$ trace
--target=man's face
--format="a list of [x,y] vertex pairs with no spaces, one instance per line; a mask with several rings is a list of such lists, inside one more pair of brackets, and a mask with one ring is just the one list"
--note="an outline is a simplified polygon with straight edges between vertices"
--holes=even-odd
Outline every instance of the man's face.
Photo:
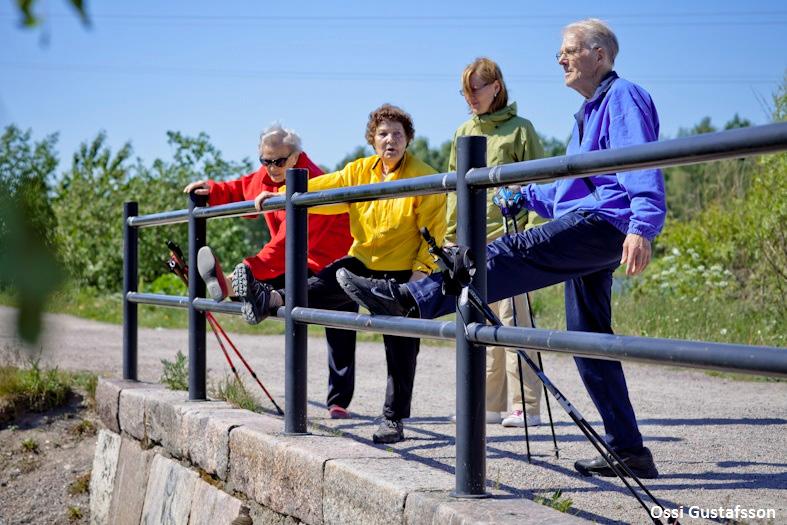
[[581,34],[574,32],[567,32],[564,36],[560,50],[558,62],[564,69],[564,79],[566,86],[574,89],[587,98],[593,95],[600,79],[599,72],[603,63],[600,59],[599,54],[601,50],[597,48],[591,50],[585,43]]

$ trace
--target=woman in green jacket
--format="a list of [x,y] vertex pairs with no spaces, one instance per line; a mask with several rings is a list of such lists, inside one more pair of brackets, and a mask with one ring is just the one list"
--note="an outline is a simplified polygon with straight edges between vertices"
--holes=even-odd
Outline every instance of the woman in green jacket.
[[[456,170],[456,138],[468,135],[482,135],[487,137],[487,167],[543,157],[543,149],[532,123],[517,115],[516,102],[509,104],[506,86],[499,65],[487,58],[478,58],[466,67],[462,75],[462,93],[473,116],[461,125],[455,133],[449,160],[449,171]],[[523,426],[526,412],[528,426],[540,425],[540,410],[541,390],[539,381],[529,367],[523,365],[526,404],[524,413],[519,386],[518,363],[516,354],[501,347],[488,347],[487,352],[486,379],[486,423],[501,423],[505,426]],[[491,304],[505,326],[514,326],[514,308],[518,326],[533,327],[527,294]],[[495,191],[491,189],[487,193],[487,243],[505,234],[504,220],[499,209],[492,201]],[[448,193],[446,241],[456,242],[456,193]],[[516,218],[520,229],[533,224],[533,220],[539,220],[534,212],[530,218],[526,212]],[[511,396],[511,413],[503,419],[500,412],[508,411],[508,396]],[[536,352],[527,352],[536,361]]]

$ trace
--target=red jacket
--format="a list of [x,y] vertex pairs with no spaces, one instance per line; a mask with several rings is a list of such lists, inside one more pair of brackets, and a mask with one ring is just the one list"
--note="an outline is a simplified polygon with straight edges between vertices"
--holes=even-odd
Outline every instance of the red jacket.
[[[333,261],[346,255],[352,243],[349,227],[349,218],[347,213],[338,215],[323,215],[309,214],[308,266],[311,271],[316,273]],[[255,278],[262,280],[268,280],[282,275],[285,271],[285,210],[279,210],[263,213],[268,226],[271,239],[256,256],[249,257],[243,260],[250,267]],[[221,182],[209,181],[209,206],[254,199],[261,191],[277,192],[284,182],[277,184],[271,179],[265,166],[261,166],[259,170],[235,180]],[[309,179],[322,175],[323,171],[311,161],[305,153],[301,153],[294,167],[309,169]]]

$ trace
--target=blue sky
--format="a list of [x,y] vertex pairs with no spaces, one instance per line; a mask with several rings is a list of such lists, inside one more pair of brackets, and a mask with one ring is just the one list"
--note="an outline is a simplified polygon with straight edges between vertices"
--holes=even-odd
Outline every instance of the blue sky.
[[105,129],[114,148],[129,140],[143,161],[170,157],[165,131],[207,132],[228,159],[255,158],[259,131],[276,119],[300,133],[307,151],[317,163],[331,166],[362,141],[368,111],[387,101],[401,106],[413,115],[417,132],[435,145],[447,140],[468,113],[458,92],[461,69],[477,56],[488,56],[500,62],[512,98],[541,134],[565,139],[582,98],[564,85],[554,55],[560,44],[560,27],[576,19],[594,15],[610,22],[622,46],[615,68],[619,74],[645,87],[652,95],[660,114],[662,136],[672,136],[708,115],[720,126],[736,113],[758,124],[767,122],[767,105],[787,70],[787,3],[774,1],[588,2],[368,2],[136,1],[90,2],[87,8],[94,24],[87,30],[80,25],[65,1],[39,0],[39,10],[49,16],[43,29],[21,31],[10,1],[0,7],[0,125],[14,124],[32,129],[36,138],[59,131],[61,159],[67,161],[79,143]]

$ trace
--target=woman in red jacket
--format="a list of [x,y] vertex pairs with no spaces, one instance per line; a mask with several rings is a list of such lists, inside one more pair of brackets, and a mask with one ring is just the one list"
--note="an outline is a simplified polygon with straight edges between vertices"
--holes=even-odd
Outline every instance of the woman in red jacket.
[[[207,203],[211,206],[254,199],[262,191],[276,192],[285,182],[286,171],[290,168],[308,168],[310,178],[322,175],[323,171],[303,152],[299,135],[277,123],[261,133],[259,149],[261,166],[257,171],[234,180],[219,182],[211,180],[201,180],[187,185],[183,192],[209,196]],[[326,338],[328,346],[329,382],[327,405],[332,419],[349,417],[347,409],[354,391],[354,370],[355,332],[330,328],[326,328]],[[350,234],[348,213],[338,215],[323,215],[309,214],[308,265],[310,275],[318,272],[331,262],[346,255],[352,241]],[[285,256],[285,210],[276,210],[263,214],[270,233],[270,239],[256,255],[245,258],[243,262],[250,268],[254,277],[276,288],[284,288]],[[208,294],[215,300],[221,301],[232,292],[231,275],[224,276],[215,257],[209,247],[201,249],[198,261],[201,273],[205,266],[214,277],[206,279]]]

